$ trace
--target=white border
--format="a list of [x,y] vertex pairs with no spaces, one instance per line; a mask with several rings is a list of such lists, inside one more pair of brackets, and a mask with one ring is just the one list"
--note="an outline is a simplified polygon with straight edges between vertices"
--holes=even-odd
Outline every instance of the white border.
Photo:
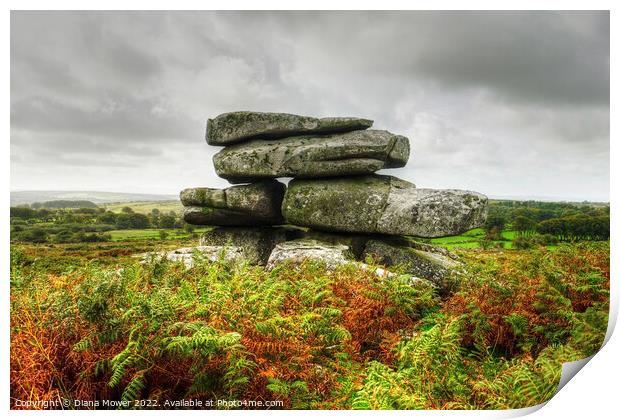
[[[8,62],[10,55],[10,10],[106,10],[202,10],[206,9],[243,10],[304,10],[308,9],[331,10],[406,10],[410,9],[431,10],[611,10],[611,74],[615,74],[618,41],[615,26],[618,20],[615,15],[617,2],[593,0],[587,1],[537,1],[529,0],[496,2],[490,1],[449,1],[419,2],[392,0],[373,2],[361,0],[350,2],[321,0],[288,2],[284,1],[228,1],[216,0],[208,2],[196,0],[159,1],[95,0],[85,2],[64,0],[52,2],[38,0],[34,1],[8,1],[2,20],[3,56]],[[611,336],[604,348],[590,361],[584,369],[541,409],[531,414],[532,418],[569,417],[608,418],[616,409],[620,346],[616,334]],[[9,257],[8,248],[9,234],[8,213],[9,207],[10,139],[10,67],[6,61],[2,68],[4,84],[3,123],[5,138],[2,142],[0,177],[4,186],[3,202],[0,206],[0,216],[3,221],[0,230],[4,242],[0,259],[0,266],[3,272],[1,324],[4,337],[1,353],[3,362],[1,366],[3,396],[0,402],[3,412],[8,412],[9,362],[8,344],[9,324],[8,310],[9,306]],[[295,417],[307,418],[321,416],[348,418],[352,415],[364,417],[414,417],[433,418],[437,416],[457,418],[498,418],[519,416],[531,411],[526,409],[506,412],[445,412],[339,412],[256,412],[210,412],[188,411],[181,415],[189,418],[250,416],[254,418]],[[142,418],[167,415],[164,411],[152,412],[143,411],[127,413],[93,412],[28,412],[10,411],[9,415],[16,417],[29,416],[62,417],[92,416],[96,418],[127,416]],[[616,203],[618,170],[613,163],[617,163],[618,146],[611,140],[610,159],[611,202]],[[610,317],[610,325],[614,325],[617,317],[618,293],[616,273],[617,255],[612,251],[612,313]],[[614,98],[618,98],[616,85],[612,76],[611,89],[611,125],[610,138],[614,139],[615,127]],[[612,205],[612,250],[615,246],[618,233],[618,211]]]

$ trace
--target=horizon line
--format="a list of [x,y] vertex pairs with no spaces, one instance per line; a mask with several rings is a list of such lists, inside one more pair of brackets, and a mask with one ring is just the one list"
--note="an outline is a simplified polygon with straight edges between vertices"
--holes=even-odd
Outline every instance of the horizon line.
[[[610,199],[589,199],[572,197],[552,196],[532,196],[510,195],[503,195],[485,194],[490,200],[519,201],[550,201],[574,203],[581,203],[585,202],[596,203],[610,203]],[[18,190],[10,190],[10,193],[39,192],[56,192],[79,193],[77,192],[87,193],[91,192],[96,193],[121,194],[133,194],[163,196],[178,195],[178,192],[163,193],[141,192],[134,192],[118,191],[91,189],[64,189],[20,189]]]

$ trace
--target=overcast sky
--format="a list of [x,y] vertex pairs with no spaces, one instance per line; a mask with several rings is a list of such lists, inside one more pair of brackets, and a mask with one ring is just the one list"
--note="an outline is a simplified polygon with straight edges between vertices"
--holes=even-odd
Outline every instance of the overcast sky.
[[556,197],[567,199],[609,200],[609,14],[605,12],[95,12],[55,12],[11,12],[11,190],[91,190],[174,194],[188,186],[227,186],[212,169],[212,155],[220,149],[206,144],[204,137],[206,119],[224,112],[242,110],[286,112],[315,116],[357,116],[375,120],[374,127],[410,137],[412,153],[407,168],[385,171],[411,181],[422,187],[471,189],[493,196]]

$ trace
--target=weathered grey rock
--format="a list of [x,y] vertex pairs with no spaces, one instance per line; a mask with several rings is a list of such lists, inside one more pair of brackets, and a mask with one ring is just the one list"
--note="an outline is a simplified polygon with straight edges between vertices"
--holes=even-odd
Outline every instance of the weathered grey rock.
[[251,264],[265,265],[272,251],[276,245],[287,240],[286,229],[265,227],[261,228],[248,228],[218,227],[202,235],[200,241],[200,246],[225,246],[239,249],[242,255],[243,260]]
[[441,246],[437,246],[422,242],[412,240],[408,238],[402,237],[392,237],[394,236],[386,238],[390,241],[389,242],[397,244],[419,250],[441,255],[457,261],[459,260],[459,256],[456,254]]
[[[270,270],[274,268],[281,263],[286,262],[297,266],[307,260],[323,262],[327,270],[333,270],[344,264],[349,264],[358,267],[359,269],[373,273],[379,277],[392,277],[401,275],[383,268],[369,265],[365,263],[354,260],[350,249],[347,245],[337,244],[333,244],[311,239],[297,239],[278,244],[273,250],[268,260],[266,268]],[[434,285],[426,279],[420,278],[410,274],[407,274],[408,283],[413,287],[428,287]]]
[[213,119],[209,119],[207,123],[206,140],[209,145],[226,145],[254,138],[273,139],[305,134],[318,133],[324,134],[365,129],[372,126],[373,121],[359,118],[317,118],[281,113],[251,112],[243,111],[222,114]]
[[312,240],[321,242],[330,245],[342,245],[347,246],[355,259],[360,259],[362,258],[366,243],[371,237],[370,235],[350,234],[346,234],[334,232],[324,232],[307,229],[289,229],[287,232],[287,237],[291,240],[295,239]]
[[357,131],[321,136],[302,136],[276,140],[256,140],[224,148],[212,158],[217,175],[234,183],[247,182],[263,178],[289,177],[308,178],[369,174],[384,168],[403,167],[407,162],[409,155],[409,142],[407,138],[384,131],[372,130]]
[[371,239],[366,244],[364,252],[364,256],[371,256],[379,263],[390,267],[395,266],[399,266],[406,272],[415,276],[424,278],[429,280],[442,289],[446,286],[445,282],[448,276],[456,270],[461,265],[459,261],[440,251],[431,246],[425,247],[418,243],[405,243],[387,240],[379,240]]
[[225,189],[199,188],[190,188],[183,190],[180,194],[181,202],[185,206],[183,216],[187,223],[198,225],[237,226],[271,225],[282,223],[281,205],[285,190],[285,185],[274,180],[266,180],[256,183],[232,187]]
[[409,235],[423,237],[438,237],[459,234],[482,225],[486,219],[488,199],[483,195],[471,191],[451,190],[418,189],[412,184],[391,176],[372,175],[368,176],[309,180],[295,179],[290,182],[282,205],[282,212],[286,222],[321,230],[347,232],[376,233],[392,235]]
[[215,246],[199,246],[193,247],[180,248],[172,251],[152,252],[135,255],[140,258],[142,263],[147,262],[152,259],[159,260],[165,259],[174,262],[182,262],[186,268],[193,268],[197,257],[206,259],[210,261],[217,261],[221,259],[228,262],[241,261],[244,257],[241,249],[233,247]]
[[298,264],[306,260],[320,261],[325,263],[327,269],[333,269],[352,260],[349,254],[349,248],[344,245],[334,245],[307,239],[298,239],[277,244],[269,257],[267,264],[267,269],[273,269],[276,265],[286,261],[292,262],[294,264]]

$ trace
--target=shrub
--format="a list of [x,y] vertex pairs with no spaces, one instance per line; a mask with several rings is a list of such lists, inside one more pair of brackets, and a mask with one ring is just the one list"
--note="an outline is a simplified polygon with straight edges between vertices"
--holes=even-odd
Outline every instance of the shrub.
[[500,241],[504,239],[502,234],[502,230],[501,228],[497,226],[493,226],[493,227],[489,229],[486,233],[485,238],[486,240],[495,241]]
[[25,229],[19,232],[15,235],[15,239],[21,241],[36,243],[44,243],[48,241],[49,236],[45,229],[36,227],[29,229]]
[[528,238],[521,236],[519,236],[514,239],[512,243],[513,248],[518,249],[529,249],[533,247],[533,242]]

